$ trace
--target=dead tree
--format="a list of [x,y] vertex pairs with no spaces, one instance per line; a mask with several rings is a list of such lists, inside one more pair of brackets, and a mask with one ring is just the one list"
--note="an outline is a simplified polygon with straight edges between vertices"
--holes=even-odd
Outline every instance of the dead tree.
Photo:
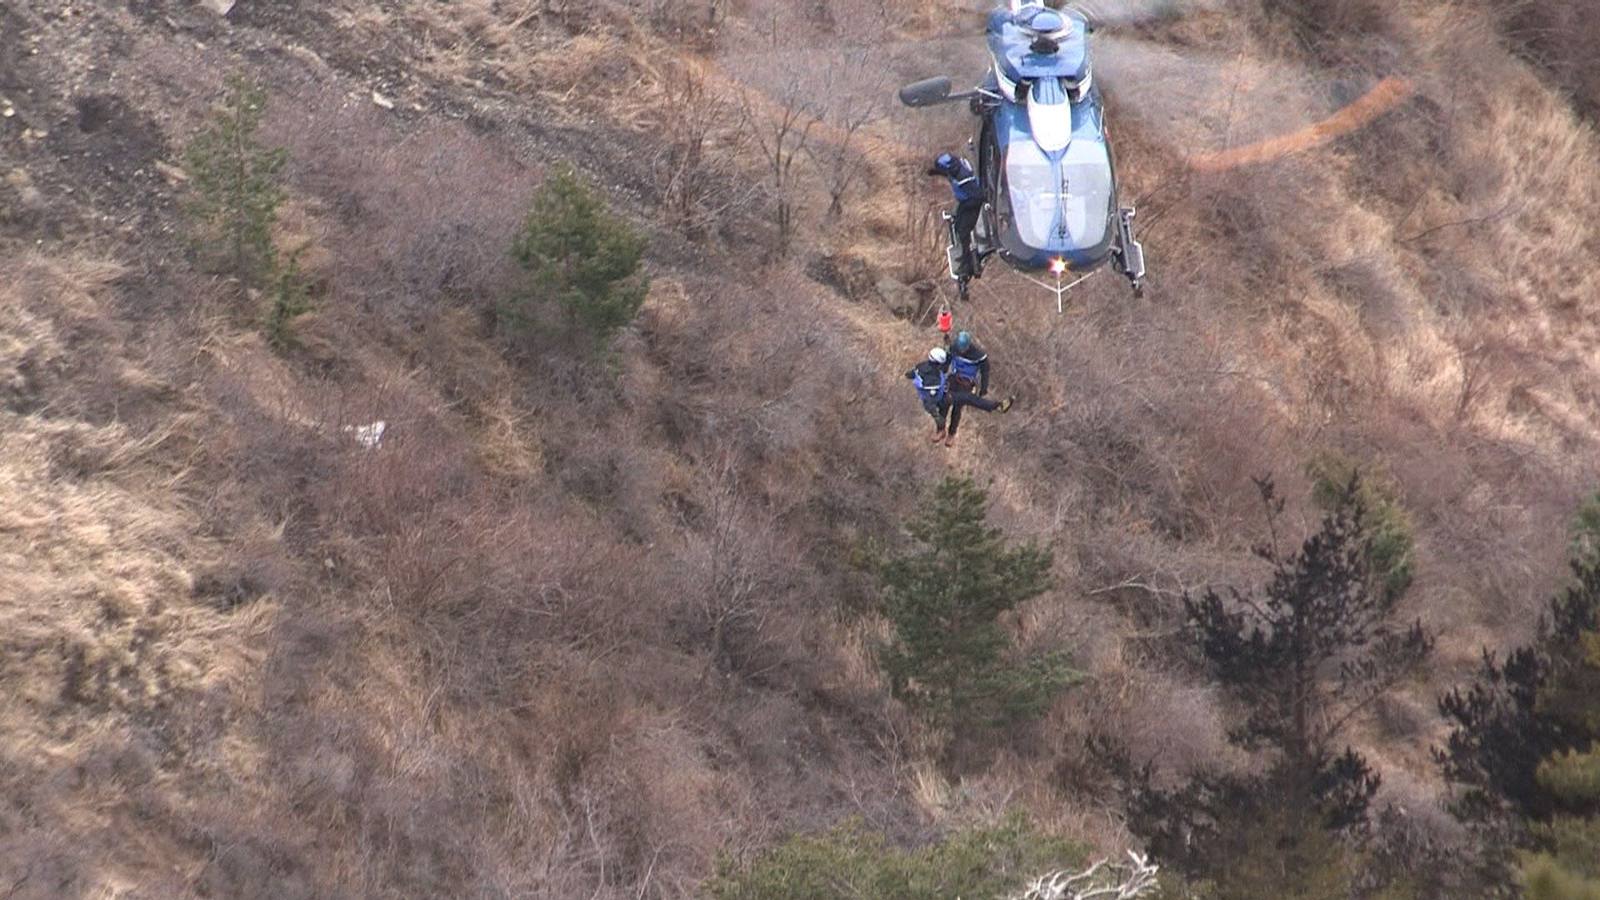
[[882,79],[879,68],[872,66],[864,53],[855,55],[841,64],[829,64],[820,95],[830,99],[825,121],[832,126],[826,142],[813,142],[807,152],[828,191],[830,201],[826,215],[831,220],[843,214],[845,198],[867,172],[867,156],[860,147],[859,133],[881,113]]
[[652,163],[661,203],[671,221],[686,236],[694,240],[706,237],[727,214],[751,201],[758,189],[740,178],[735,162],[745,143],[734,104],[716,93],[693,68],[683,67],[670,69],[660,77],[664,100],[658,125],[662,141]]
[[1058,871],[1042,876],[1012,900],[1133,900],[1147,895],[1157,889],[1157,866],[1150,864],[1148,857],[1128,851],[1128,863],[1112,863],[1102,860],[1079,872]]
[[730,455],[721,461],[699,519],[697,533],[691,538],[690,557],[698,563],[701,581],[692,606],[711,650],[714,667],[726,671],[737,668],[741,658],[735,647],[742,647],[747,653],[759,650],[768,617],[772,611],[771,561],[775,552],[771,544],[773,524],[770,517],[751,509],[740,494],[734,459]]
[[775,256],[786,256],[794,232],[801,203],[797,184],[800,174],[795,167],[796,160],[805,152],[813,131],[820,119],[798,84],[792,84],[782,94],[767,102],[747,93],[741,97],[744,123],[761,153],[768,176],[766,184],[778,229]]

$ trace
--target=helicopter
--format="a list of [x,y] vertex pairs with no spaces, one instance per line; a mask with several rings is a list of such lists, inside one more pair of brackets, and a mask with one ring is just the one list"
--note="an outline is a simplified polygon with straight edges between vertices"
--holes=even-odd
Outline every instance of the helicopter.
[[[950,234],[946,260],[961,299],[967,299],[969,279],[980,276],[986,259],[993,254],[1023,273],[1046,271],[1055,277],[1055,286],[1033,279],[1056,294],[1059,308],[1063,294],[1107,263],[1128,280],[1135,297],[1143,296],[1146,272],[1143,246],[1133,235],[1134,207],[1120,205],[1113,155],[1098,87],[1094,82],[1089,37],[1095,28],[1087,15],[1070,7],[1054,9],[1037,0],[1012,0],[988,15],[986,33],[991,65],[981,84],[969,90],[954,93],[949,76],[932,77],[901,87],[898,98],[908,107],[921,108],[965,101],[980,121],[976,137],[977,171],[986,200],[972,235],[972,257],[964,267],[954,217],[944,214]],[[1068,272],[1078,277],[1063,286]]]

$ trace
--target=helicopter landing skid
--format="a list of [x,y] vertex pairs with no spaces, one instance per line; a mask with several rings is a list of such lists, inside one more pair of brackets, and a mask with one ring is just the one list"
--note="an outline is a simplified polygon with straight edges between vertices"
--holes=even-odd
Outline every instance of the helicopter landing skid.
[[1142,243],[1134,239],[1132,223],[1136,213],[1133,207],[1119,208],[1117,220],[1118,233],[1117,252],[1117,265],[1120,272],[1129,279],[1135,297],[1142,297],[1144,293],[1144,279],[1146,272]]

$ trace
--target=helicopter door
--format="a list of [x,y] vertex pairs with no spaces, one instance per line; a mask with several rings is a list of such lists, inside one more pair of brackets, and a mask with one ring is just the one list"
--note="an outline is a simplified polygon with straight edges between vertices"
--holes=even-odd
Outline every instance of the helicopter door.
[[1005,191],[1000,164],[1000,156],[992,117],[985,117],[980,128],[978,146],[978,170],[988,203],[984,212],[983,223],[989,243],[996,244],[999,231],[1001,212],[1005,198]]

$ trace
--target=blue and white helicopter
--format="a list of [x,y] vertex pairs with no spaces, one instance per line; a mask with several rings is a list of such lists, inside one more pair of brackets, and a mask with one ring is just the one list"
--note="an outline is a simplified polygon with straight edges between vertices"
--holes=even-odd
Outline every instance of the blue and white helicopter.
[[[974,232],[974,275],[980,274],[984,260],[993,253],[1024,274],[1044,271],[1054,276],[1055,286],[1027,276],[1056,294],[1059,309],[1063,295],[1107,262],[1129,281],[1135,296],[1142,296],[1146,271],[1143,248],[1133,235],[1134,208],[1119,205],[1112,149],[1107,134],[1102,101],[1093,77],[1089,40],[1093,27],[1088,16],[1072,8],[1053,9],[1036,0],[1009,0],[1009,6],[993,10],[985,28],[992,66],[981,84],[970,90],[953,94],[949,77],[930,78],[903,87],[898,94],[905,105],[918,108],[965,100],[981,122],[977,136],[977,169],[987,200]],[[950,274],[964,299],[969,276],[958,275],[961,249],[951,222]]]

